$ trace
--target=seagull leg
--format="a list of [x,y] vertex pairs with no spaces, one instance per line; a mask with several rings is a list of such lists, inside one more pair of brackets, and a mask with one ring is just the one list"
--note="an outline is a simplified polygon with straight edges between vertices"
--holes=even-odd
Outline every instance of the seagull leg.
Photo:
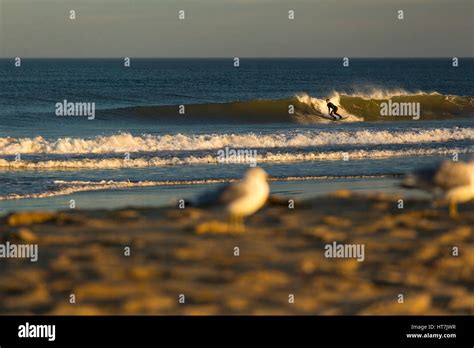
[[242,216],[230,214],[228,218],[228,232],[235,232],[239,233],[247,231],[246,230],[243,220]]
[[450,218],[455,219],[457,219],[459,215],[458,214],[457,205],[455,200],[454,199],[450,199],[449,206],[449,214]]
[[238,228],[238,232],[245,232],[246,230],[245,225],[243,219],[242,215],[241,217],[240,215],[237,220],[238,221],[237,224]]
[[233,230],[235,222],[235,217],[231,214],[229,214],[228,219],[228,232],[231,232]]

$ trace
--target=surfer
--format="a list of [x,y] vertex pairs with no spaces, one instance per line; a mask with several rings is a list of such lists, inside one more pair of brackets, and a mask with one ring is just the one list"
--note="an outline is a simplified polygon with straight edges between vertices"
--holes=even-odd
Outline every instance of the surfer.
[[339,116],[339,119],[340,121],[343,117],[341,115],[337,113],[338,107],[332,103],[331,104],[330,99],[326,99],[328,110],[329,115],[333,117],[336,121],[337,120],[336,116]]

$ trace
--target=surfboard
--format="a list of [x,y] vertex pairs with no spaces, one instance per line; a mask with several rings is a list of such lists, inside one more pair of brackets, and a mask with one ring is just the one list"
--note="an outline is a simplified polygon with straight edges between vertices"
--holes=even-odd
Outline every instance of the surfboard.
[[348,118],[348,116],[344,117],[340,118],[342,119],[337,118],[339,119],[335,119],[332,117],[331,116],[319,115],[319,117],[332,121],[340,121],[344,120]]

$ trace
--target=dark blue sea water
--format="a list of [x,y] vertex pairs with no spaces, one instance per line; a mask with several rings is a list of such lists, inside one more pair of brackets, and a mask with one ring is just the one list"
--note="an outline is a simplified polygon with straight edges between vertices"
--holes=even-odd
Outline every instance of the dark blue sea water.
[[[231,164],[217,162],[218,151],[226,148],[246,150],[255,155],[254,160],[274,177],[285,180],[272,182],[272,192],[288,195],[315,195],[346,187],[353,189],[397,190],[398,175],[457,153],[462,159],[474,152],[474,59],[461,59],[459,67],[451,67],[451,59],[351,59],[349,67],[343,67],[340,59],[241,59],[239,67],[234,67],[232,59],[133,59],[129,68],[124,67],[122,60],[24,59],[20,68],[14,66],[13,60],[3,59],[0,63],[0,206],[4,211],[37,208],[55,209],[68,208],[70,199],[75,199],[79,207],[86,208],[167,203],[179,198],[190,197],[216,183],[208,180],[238,178],[249,166],[249,159]],[[388,100],[420,103],[420,119],[409,116],[380,117],[379,104]],[[64,101],[95,104],[94,120],[83,116],[57,116],[56,104]],[[328,97],[340,107],[339,112],[348,118],[341,122],[329,121],[324,100]],[[296,105],[296,115],[288,115],[288,105]],[[184,114],[178,113],[181,105],[186,109]],[[164,181],[171,181],[173,185],[162,186]]]

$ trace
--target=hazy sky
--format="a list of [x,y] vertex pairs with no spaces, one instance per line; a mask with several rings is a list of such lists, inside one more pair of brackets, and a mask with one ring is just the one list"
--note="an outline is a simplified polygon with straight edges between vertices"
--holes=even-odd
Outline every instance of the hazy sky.
[[[0,57],[247,57],[461,57],[474,56],[474,0],[468,0],[0,0]],[[71,9],[76,11],[77,20],[71,21],[68,15]],[[178,20],[178,10],[185,10],[186,20]],[[404,10],[405,20],[397,20],[397,10]],[[288,10],[295,10],[295,20],[288,20]]]

